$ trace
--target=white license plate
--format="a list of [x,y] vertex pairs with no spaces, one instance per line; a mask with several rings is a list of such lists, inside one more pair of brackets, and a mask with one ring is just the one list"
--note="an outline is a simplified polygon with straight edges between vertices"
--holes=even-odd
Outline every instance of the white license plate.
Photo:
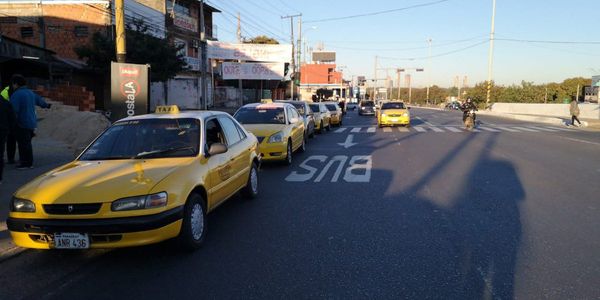
[[72,233],[54,233],[54,247],[57,249],[88,249],[90,245],[89,238],[87,234]]
[[393,122],[398,122],[398,119],[396,118],[394,118],[389,121]]

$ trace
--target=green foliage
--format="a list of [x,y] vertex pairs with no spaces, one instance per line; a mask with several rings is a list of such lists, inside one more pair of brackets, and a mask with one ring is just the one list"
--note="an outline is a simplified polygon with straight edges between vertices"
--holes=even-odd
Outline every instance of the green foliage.
[[[134,21],[132,25],[127,27],[126,34],[127,58],[127,63],[148,64],[151,66],[150,73],[151,81],[156,82],[165,81],[176,76],[176,74],[186,69],[186,63],[183,55],[179,53],[183,46],[174,45],[166,39],[161,39],[148,34],[149,27],[141,21]],[[80,58],[86,60],[88,67],[106,74],[110,71],[110,61],[116,61],[115,45],[115,41],[104,35],[98,32],[93,35],[91,45],[87,45],[75,48],[75,51]]]
[[275,39],[264,35],[260,35],[255,37],[244,41],[244,43],[255,44],[279,44],[279,42]]

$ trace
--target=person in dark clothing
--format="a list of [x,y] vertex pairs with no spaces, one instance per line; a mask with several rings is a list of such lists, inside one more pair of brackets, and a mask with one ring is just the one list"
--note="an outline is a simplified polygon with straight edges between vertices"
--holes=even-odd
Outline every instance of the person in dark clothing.
[[17,126],[15,132],[19,152],[20,164],[17,168],[22,169],[32,168],[33,164],[33,151],[31,141],[34,135],[34,131],[37,126],[37,118],[35,110],[36,105],[46,109],[52,106],[46,103],[40,96],[36,94],[27,87],[25,78],[21,75],[15,74],[11,79],[12,88],[15,90],[10,97],[10,102],[16,116]]
[[[471,98],[469,98],[471,97],[467,98],[466,102],[461,105],[461,107],[460,107],[463,112],[463,123],[464,123],[470,110],[478,111],[476,106],[473,102]],[[473,114],[473,119],[474,123],[476,119],[476,115],[474,112]]]
[[15,129],[16,122],[16,118],[11,105],[8,101],[0,100],[0,185],[3,179],[4,159],[4,153],[7,135]]
[[[10,131],[9,131],[7,136],[6,137],[6,143],[7,163],[10,164],[14,164],[15,162],[16,146],[17,146],[16,142],[16,138],[14,134],[14,130]],[[5,100],[8,104],[10,99],[10,95],[12,95],[13,90],[10,84],[4,88],[0,94],[1,98],[0,100]]]

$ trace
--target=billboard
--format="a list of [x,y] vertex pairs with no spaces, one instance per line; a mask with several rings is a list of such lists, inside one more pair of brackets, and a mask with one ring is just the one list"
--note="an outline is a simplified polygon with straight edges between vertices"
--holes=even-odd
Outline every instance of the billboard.
[[336,60],[336,52],[328,51],[313,51],[312,56],[312,61],[319,62],[335,62]]
[[255,80],[282,80],[284,77],[284,63],[247,63],[227,62],[222,63],[222,75],[224,80],[236,79]]
[[264,44],[235,44],[212,41],[207,41],[207,56],[209,59],[230,60],[256,61],[269,62],[278,62],[285,63],[291,61],[292,53],[292,46],[287,44],[282,45]]
[[149,93],[149,66],[147,65],[119,63],[115,62],[111,62],[111,119],[113,122],[126,117],[148,113]]

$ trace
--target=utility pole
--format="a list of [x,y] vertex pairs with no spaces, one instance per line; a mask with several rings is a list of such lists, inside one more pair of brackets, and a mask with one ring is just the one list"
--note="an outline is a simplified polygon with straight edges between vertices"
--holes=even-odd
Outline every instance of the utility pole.
[[281,19],[290,19],[291,37],[292,50],[291,57],[291,62],[292,72],[290,75],[290,90],[291,98],[293,101],[294,97],[294,78],[296,71],[295,56],[294,35],[294,17],[300,17],[303,15],[301,14],[296,14],[298,15],[294,15],[282,16]]
[[406,74],[405,77],[408,83],[409,91],[408,96],[409,102],[408,100],[409,104],[412,104],[412,99],[411,101],[412,95],[412,76],[410,74]]
[[115,5],[116,39],[116,50],[117,62],[122,63],[126,63],[126,36],[125,31],[124,0],[115,0]]
[[496,0],[492,0],[492,16],[491,23],[490,40],[490,44],[488,62],[488,70],[487,89],[486,102],[486,106],[489,106],[491,96],[492,78],[493,59],[494,43],[495,26],[496,4]]
[[429,104],[430,90],[431,80],[431,76],[430,72],[431,68],[431,51],[432,39],[430,38],[426,41],[428,41],[428,65],[429,71],[428,69],[427,75],[428,79],[427,77],[428,82],[426,92],[426,98],[427,104]]
[[299,29],[298,30],[298,35],[297,48],[297,57],[296,61],[301,68],[301,64],[302,42],[302,15],[299,16],[298,25]]
[[378,60],[378,56],[375,56],[374,71],[374,85],[373,98],[372,100],[376,101],[377,89],[377,78]]
[[238,13],[237,22],[238,20],[237,27],[237,42],[240,43],[242,42],[242,39],[241,34],[242,36],[241,29],[241,17],[239,11]]
[[208,110],[208,93],[206,73],[207,66],[206,65],[206,34],[204,20],[204,0],[200,0],[200,40],[201,49],[200,54],[201,82],[202,96],[203,102],[203,106],[204,110]]
[[[243,83],[241,78],[239,79],[238,80],[238,89],[240,97],[240,107],[243,106],[244,97],[243,92]],[[242,43],[242,39],[241,22],[241,16],[239,12],[238,13],[238,18],[237,37],[238,43]],[[242,61],[241,60],[237,60],[240,65],[241,68],[241,65]]]
[[545,88],[545,92],[544,103],[547,103],[548,91],[547,85]]
[[576,101],[579,102],[580,90],[580,86],[578,83],[577,88],[576,97]]
[[397,89],[398,93],[397,96],[397,100],[400,101],[401,99],[400,95],[401,89],[401,69],[397,69]]

